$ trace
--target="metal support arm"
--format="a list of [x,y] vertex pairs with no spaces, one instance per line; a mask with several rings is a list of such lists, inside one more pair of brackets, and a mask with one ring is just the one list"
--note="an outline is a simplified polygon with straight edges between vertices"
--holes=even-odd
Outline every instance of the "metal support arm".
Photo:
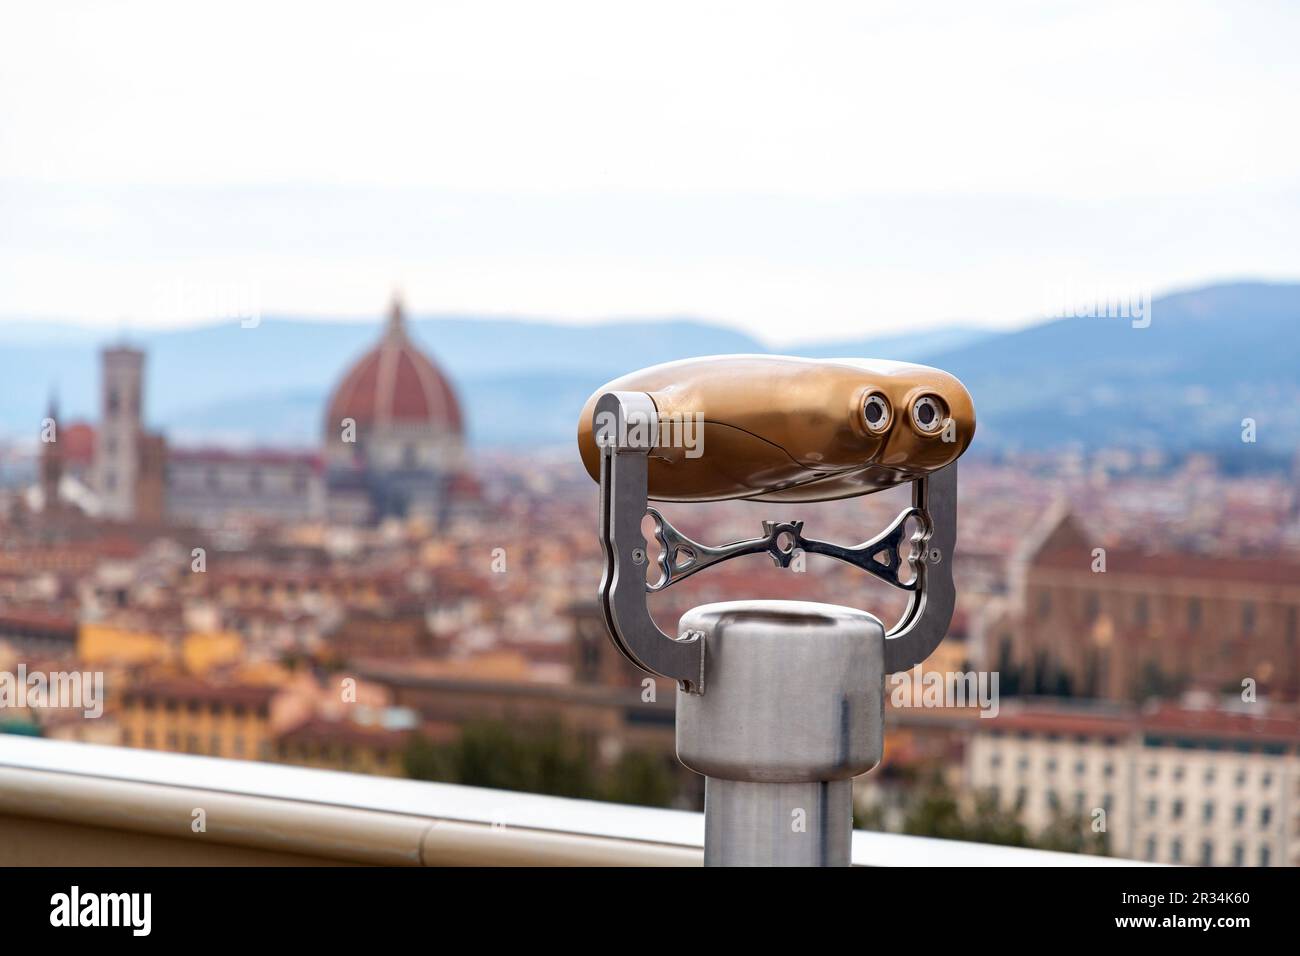
[[677,681],[686,692],[703,693],[704,644],[699,634],[686,634],[677,640],[660,630],[651,617],[647,606],[645,574],[647,558],[641,526],[648,502],[647,454],[657,443],[657,410],[647,394],[610,392],[600,398],[595,411],[601,454],[600,493],[600,533],[605,565],[599,591],[601,607],[610,634],[616,646],[633,664],[651,673]]

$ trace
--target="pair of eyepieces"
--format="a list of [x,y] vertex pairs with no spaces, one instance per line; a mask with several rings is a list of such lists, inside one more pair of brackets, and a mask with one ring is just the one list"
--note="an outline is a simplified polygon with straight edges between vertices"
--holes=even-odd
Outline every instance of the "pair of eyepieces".
[[[940,398],[927,394],[918,397],[912,403],[910,410],[910,417],[913,427],[922,434],[931,435],[940,431],[948,417],[948,410]],[[873,392],[864,399],[863,415],[866,428],[869,433],[880,435],[888,431],[893,421],[893,410],[887,398],[879,392]]]

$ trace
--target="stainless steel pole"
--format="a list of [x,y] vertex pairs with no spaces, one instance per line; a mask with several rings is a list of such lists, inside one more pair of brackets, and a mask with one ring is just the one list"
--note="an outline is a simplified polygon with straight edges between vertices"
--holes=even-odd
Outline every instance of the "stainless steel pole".
[[862,610],[802,602],[746,601],[698,606],[681,618],[681,633],[699,636],[704,643],[704,694],[677,693],[677,750],[684,765],[706,777],[705,824],[705,864],[726,866],[764,865],[831,866],[850,864],[852,823],[852,778],[873,769],[882,753],[885,631],[880,621]]
[[711,866],[847,866],[851,863],[852,783],[849,779],[806,783],[760,783],[710,778],[706,780],[705,811],[706,828],[705,863]]

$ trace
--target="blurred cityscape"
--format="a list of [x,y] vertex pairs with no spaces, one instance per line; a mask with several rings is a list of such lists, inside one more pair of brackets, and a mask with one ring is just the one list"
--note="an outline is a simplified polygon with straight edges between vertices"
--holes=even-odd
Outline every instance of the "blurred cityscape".
[[[610,644],[594,597],[602,566],[596,534],[596,491],[571,446],[511,452],[468,448],[459,396],[396,302],[320,411],[321,444],[300,450],[174,445],[144,417],[151,356],[123,341],[101,351],[97,418],[65,421],[53,394],[30,439],[3,447],[0,475],[0,672],[104,674],[103,716],[0,696],[0,730],[55,738],[667,806],[700,808],[703,782],[674,760],[674,687],[635,671]],[[924,694],[888,694],[884,763],[857,783],[858,826],[1179,863],[1270,866],[1300,864],[1300,456],[1290,470],[1230,474],[1214,456],[1108,450],[972,453],[962,465],[957,614],[948,638],[912,681],[922,688],[928,675],[996,674],[996,706],[930,706]],[[803,599],[865,607],[892,624],[903,598],[845,565],[809,555],[802,572],[777,569],[759,556],[726,563],[656,597],[655,614],[667,630],[689,606],[745,596]],[[803,518],[814,536],[850,544],[870,538],[906,504],[902,491],[805,508],[733,502],[666,510],[691,537],[714,543],[755,535],[763,518]]]

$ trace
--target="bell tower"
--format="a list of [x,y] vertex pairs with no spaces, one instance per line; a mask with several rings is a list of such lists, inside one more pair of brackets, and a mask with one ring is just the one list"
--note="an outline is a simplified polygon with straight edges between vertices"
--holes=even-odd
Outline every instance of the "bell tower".
[[140,445],[142,430],[143,380],[144,352],[125,346],[105,348],[101,354],[101,404],[100,429],[95,451],[95,483],[101,502],[101,514],[106,518],[128,521],[135,517],[137,480],[140,461]]
[[58,417],[56,397],[51,395],[42,432],[42,445],[40,461],[40,480],[43,502],[43,511],[46,516],[54,515],[60,508],[59,489],[64,469],[63,450],[58,439]]

